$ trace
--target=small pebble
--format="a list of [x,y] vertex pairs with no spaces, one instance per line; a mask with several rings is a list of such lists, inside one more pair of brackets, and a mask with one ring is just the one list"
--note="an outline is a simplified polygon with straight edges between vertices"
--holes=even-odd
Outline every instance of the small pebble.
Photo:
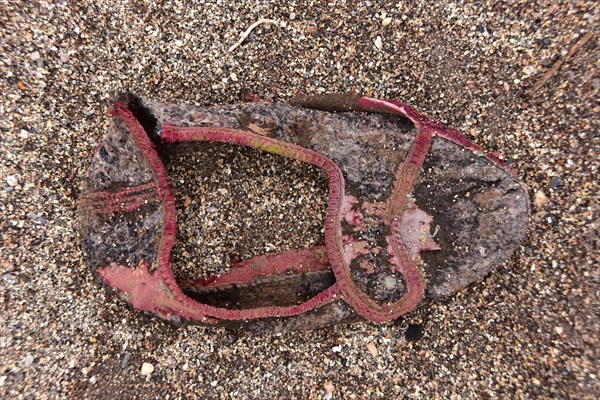
[[13,263],[7,260],[5,260],[0,263],[0,275],[2,275],[12,270],[14,267]]
[[289,18],[290,20],[294,20],[296,17],[296,15],[293,11],[291,14],[290,12]]
[[366,346],[369,353],[374,357],[378,355],[378,351],[376,346],[374,342],[368,342]]
[[35,52],[30,53],[29,57],[32,61],[36,61],[40,59],[41,57],[40,53],[37,51],[33,51]]
[[538,72],[536,67],[532,65],[527,65],[529,66],[524,67],[523,71],[525,75],[533,75],[537,73]]
[[557,176],[555,176],[551,178],[550,185],[550,189],[555,190],[559,183],[559,177]]
[[534,199],[534,203],[536,207],[541,208],[545,206],[548,202],[548,198],[544,193],[542,190],[538,190],[535,194]]
[[18,185],[19,182],[18,181],[17,177],[16,177],[12,175],[10,177],[9,175],[6,179],[7,184],[13,187]]
[[29,136],[29,132],[27,130],[21,129],[18,134],[18,137],[22,139],[27,139]]
[[23,360],[23,367],[27,368],[31,366],[33,364],[34,358],[31,354],[29,354],[25,356]]
[[555,330],[555,331],[558,335],[562,335],[564,330],[563,329],[562,327],[558,326],[556,326],[554,330]]
[[148,379],[154,371],[154,367],[153,364],[146,362],[144,362],[141,367],[141,368],[140,372],[142,376],[146,376]]
[[332,381],[328,380],[326,381],[325,381],[323,386],[325,390],[325,397],[324,395],[323,399],[326,400],[332,399],[334,390],[334,386]]
[[391,21],[392,23],[392,19],[391,17],[387,17],[382,20],[382,26],[386,27],[386,26],[390,25]]
[[378,50],[381,50],[383,45],[381,36],[377,36],[375,41],[375,45]]
[[127,368],[129,361],[131,357],[131,354],[129,353],[125,353],[122,360],[120,365],[123,369]]
[[384,285],[385,289],[390,290],[394,289],[397,285],[397,279],[393,276],[386,276],[383,280],[383,287]]
[[95,376],[91,376],[89,380],[90,384],[94,385],[97,381],[97,377]]
[[405,337],[407,341],[417,341],[421,340],[424,336],[424,330],[422,325],[420,324],[410,324],[405,332]]

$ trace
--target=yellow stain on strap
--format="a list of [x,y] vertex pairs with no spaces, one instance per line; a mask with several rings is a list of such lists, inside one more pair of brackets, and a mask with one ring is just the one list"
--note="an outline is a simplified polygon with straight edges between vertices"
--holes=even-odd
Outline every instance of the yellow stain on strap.
[[286,156],[287,154],[283,147],[277,144],[265,144],[260,141],[256,140],[252,141],[251,146],[257,149],[268,152],[273,154]]

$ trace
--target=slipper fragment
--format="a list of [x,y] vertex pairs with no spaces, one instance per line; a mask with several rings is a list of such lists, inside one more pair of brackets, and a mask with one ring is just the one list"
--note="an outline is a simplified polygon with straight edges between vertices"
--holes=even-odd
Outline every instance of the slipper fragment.
[[[86,262],[114,292],[134,308],[176,320],[254,329],[309,329],[361,318],[376,322],[392,320],[414,309],[422,300],[446,296],[482,278],[510,256],[526,233],[529,217],[529,202],[526,190],[506,165],[485,153],[459,133],[441,125],[401,103],[348,95],[302,96],[288,104],[260,102],[203,108],[167,104],[126,95],[114,103],[112,122],[94,158],[80,201],[80,231]],[[173,178],[167,175],[163,157],[172,147],[200,142],[223,142],[246,146],[317,165],[327,173],[329,194],[324,236],[325,246],[287,251],[246,260],[221,277],[200,277],[194,280],[176,281],[169,262],[176,230]]]

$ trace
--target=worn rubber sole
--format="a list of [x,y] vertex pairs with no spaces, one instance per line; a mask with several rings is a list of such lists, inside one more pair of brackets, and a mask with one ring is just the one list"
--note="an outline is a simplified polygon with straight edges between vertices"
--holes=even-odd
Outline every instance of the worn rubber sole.
[[[529,215],[529,202],[526,191],[509,169],[467,141],[461,135],[414,113],[432,130],[427,147],[415,145],[416,133],[407,117],[360,112],[331,113],[313,108],[344,110],[371,108],[386,112],[377,101],[361,104],[353,97],[301,99],[297,105],[254,103],[231,106],[199,108],[132,99],[128,109],[143,133],[160,145],[158,153],[169,154],[169,142],[202,140],[231,142],[310,162],[329,170],[330,192],[340,190],[335,184],[336,173],[345,181],[346,195],[363,202],[344,210],[341,232],[328,234],[349,237],[350,247],[342,248],[342,257],[350,252],[347,281],[356,287],[345,288],[336,266],[340,261],[331,261],[333,239],[324,247],[253,259],[231,268],[232,273],[223,277],[175,282],[173,277],[156,277],[154,270],[168,262],[169,252],[153,256],[152,251],[165,245],[165,229],[174,241],[175,223],[164,216],[165,204],[172,200],[160,193],[172,178],[164,176],[157,186],[147,184],[154,179],[152,169],[141,166],[144,157],[131,148],[153,145],[128,142],[126,132],[131,126],[120,126],[117,120],[113,128],[122,134],[108,135],[95,160],[80,208],[82,240],[88,264],[102,275],[105,283],[120,286],[118,293],[135,308],[157,312],[166,318],[184,314],[182,320],[258,330],[312,329],[356,319],[387,320],[412,310],[423,296],[429,300],[448,295],[482,278],[509,257],[526,233]],[[375,234],[372,247],[377,250],[377,233],[386,226],[377,223],[378,213],[364,204],[384,204],[408,172],[400,168],[416,146],[422,149],[421,170],[415,172],[410,185],[401,197],[402,224],[395,229],[421,277],[406,278],[406,274],[389,277],[390,267],[378,261],[379,252],[354,254],[351,247],[357,243],[356,226],[361,225],[360,235]],[[403,302],[408,296],[412,282],[406,279],[420,279],[421,294],[407,306]],[[428,230],[417,232],[419,223],[425,226],[425,220],[434,228],[435,242],[419,241],[416,232],[427,238]],[[132,292],[141,297],[160,298],[155,293],[165,293],[162,306],[131,300]],[[234,134],[247,128],[249,124],[261,127],[261,137]],[[131,285],[141,273],[152,293],[139,292],[139,285]],[[330,193],[329,219],[342,205],[331,200],[336,194]],[[135,265],[141,262],[151,265],[137,271],[116,265]],[[361,227],[366,217],[375,220],[369,233]],[[292,155],[296,148],[285,148],[290,141],[307,149]],[[205,306],[200,314],[192,311],[199,302]],[[318,154],[326,154],[335,164],[319,159]],[[170,301],[186,304],[179,312]],[[116,241],[121,245],[115,252],[110,245]],[[136,177],[123,172],[128,169],[135,169]],[[385,307],[394,302],[400,304],[397,309]],[[429,221],[415,210],[427,213]],[[413,217],[414,224],[405,223]]]

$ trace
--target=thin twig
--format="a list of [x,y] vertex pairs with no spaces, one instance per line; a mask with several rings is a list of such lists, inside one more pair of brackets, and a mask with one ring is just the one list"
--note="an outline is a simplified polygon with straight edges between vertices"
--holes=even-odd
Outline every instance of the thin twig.
[[552,66],[533,87],[529,89],[527,93],[531,96],[541,88],[547,81],[551,79],[554,74],[558,71],[563,64],[567,61],[579,50],[592,38],[593,34],[592,32],[589,32],[581,38],[576,44],[572,46],[567,55],[558,59]]
[[544,14],[544,17],[548,17],[550,15],[555,11],[557,7],[557,3],[553,3],[547,10]]
[[262,18],[250,25],[246,31],[241,34],[239,39],[235,44],[230,47],[228,51],[231,52],[234,50],[243,43],[252,31],[253,29],[262,24],[267,24],[281,26],[281,22],[271,19],[266,19]]

